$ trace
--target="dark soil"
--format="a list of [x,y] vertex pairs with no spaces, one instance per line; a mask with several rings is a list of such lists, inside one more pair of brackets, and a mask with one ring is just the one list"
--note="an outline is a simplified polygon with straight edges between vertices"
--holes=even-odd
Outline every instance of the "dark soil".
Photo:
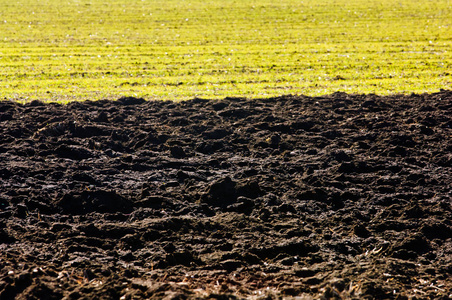
[[434,94],[381,97],[373,95],[350,95],[339,93],[323,97],[290,96],[258,100],[231,98],[216,101],[197,99],[185,102],[151,102],[133,98],[123,98],[117,101],[76,102],[65,105],[32,102],[24,105],[6,101],[0,103],[0,299],[116,299],[171,298],[234,299],[239,298],[270,299],[297,296],[301,299],[321,298],[450,299],[452,293],[452,91],[444,91]]

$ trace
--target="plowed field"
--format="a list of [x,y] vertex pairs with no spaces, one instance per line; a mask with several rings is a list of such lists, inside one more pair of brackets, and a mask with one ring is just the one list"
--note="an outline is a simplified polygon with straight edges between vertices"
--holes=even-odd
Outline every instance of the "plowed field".
[[75,102],[65,105],[57,104],[0,102],[0,299],[103,299],[186,298],[233,299],[237,298],[276,299],[284,297],[328,298],[445,299],[452,297],[452,138],[452,91],[443,91],[435,94],[381,96],[337,94],[320,97],[288,96],[266,99],[227,98],[223,100],[196,99],[179,103],[150,101],[134,98],[123,98],[116,101]]

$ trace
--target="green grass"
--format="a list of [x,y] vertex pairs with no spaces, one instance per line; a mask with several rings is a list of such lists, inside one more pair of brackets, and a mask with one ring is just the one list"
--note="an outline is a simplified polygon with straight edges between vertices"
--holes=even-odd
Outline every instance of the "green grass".
[[24,101],[35,99],[60,101],[94,99],[116,99],[121,96],[137,96],[152,99],[184,100],[196,97],[221,98],[228,96],[265,97],[287,94],[321,95],[339,91],[354,93],[374,93],[379,94],[435,92],[442,88],[450,89],[452,81],[452,0],[244,0],[109,0],[24,0],[12,1],[0,0],[0,98]]

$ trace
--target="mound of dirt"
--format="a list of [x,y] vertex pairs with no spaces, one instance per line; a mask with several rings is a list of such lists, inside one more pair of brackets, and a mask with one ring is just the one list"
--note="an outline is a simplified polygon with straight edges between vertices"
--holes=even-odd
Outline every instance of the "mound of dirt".
[[123,98],[118,101],[76,102],[65,105],[56,104],[0,102],[0,299],[187,299],[277,299],[294,297],[322,299],[373,298],[396,299],[449,299],[452,292],[452,91],[443,91],[433,94],[388,96],[335,94],[321,97],[287,96],[269,99],[228,98],[216,101],[199,99],[178,103]]

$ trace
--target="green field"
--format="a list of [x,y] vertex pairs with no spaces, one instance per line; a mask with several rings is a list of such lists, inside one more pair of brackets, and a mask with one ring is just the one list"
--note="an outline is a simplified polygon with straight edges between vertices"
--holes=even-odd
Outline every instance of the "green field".
[[0,0],[0,98],[24,101],[35,99],[62,101],[92,99],[116,99],[121,96],[136,96],[152,99],[184,100],[196,97],[221,98],[228,96],[265,97],[287,94],[321,95],[339,91],[351,93],[373,93],[380,94],[434,92],[452,87],[452,0],[243,0],[106,0],[24,0],[12,1]]

